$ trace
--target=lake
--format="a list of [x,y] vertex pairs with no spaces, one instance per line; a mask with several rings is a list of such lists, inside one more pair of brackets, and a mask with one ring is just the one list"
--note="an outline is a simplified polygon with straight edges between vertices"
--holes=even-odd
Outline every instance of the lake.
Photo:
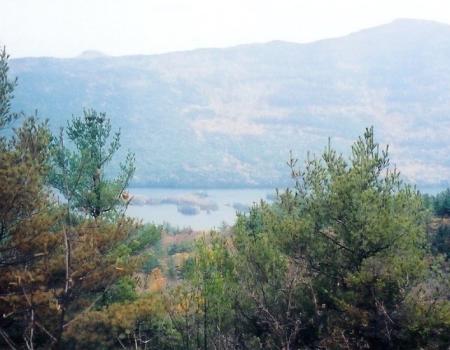
[[224,223],[231,225],[235,222],[236,216],[236,212],[245,212],[253,203],[258,202],[262,199],[269,201],[273,200],[275,193],[275,189],[210,189],[206,190],[188,189],[139,188],[130,188],[129,193],[134,197],[127,211],[129,216],[141,219],[146,223],[152,223],[159,224],[168,223],[173,226],[181,228],[186,227],[190,227],[195,230],[207,230],[221,227]]

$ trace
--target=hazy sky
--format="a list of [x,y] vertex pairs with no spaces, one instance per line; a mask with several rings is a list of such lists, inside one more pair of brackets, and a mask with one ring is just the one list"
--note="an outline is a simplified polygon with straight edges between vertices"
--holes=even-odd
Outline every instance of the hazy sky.
[[77,55],[86,49],[95,49],[112,55],[135,54],[147,54],[204,47],[221,47],[247,43],[280,40],[303,42],[343,35],[364,28],[388,22],[400,17],[430,19],[450,24],[450,0],[444,0],[291,0],[98,0],[0,0],[0,45],[6,45],[8,51],[13,57],[32,56],[55,56],[68,57]]

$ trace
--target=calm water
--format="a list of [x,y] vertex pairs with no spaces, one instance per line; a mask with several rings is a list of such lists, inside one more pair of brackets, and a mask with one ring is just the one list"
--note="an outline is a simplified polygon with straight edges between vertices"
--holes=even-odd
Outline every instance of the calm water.
[[128,215],[139,218],[146,222],[159,224],[168,223],[176,227],[190,227],[195,230],[203,230],[221,227],[222,223],[231,224],[235,222],[237,210],[243,211],[254,203],[258,202],[262,199],[267,200],[275,195],[275,189],[215,189],[200,191],[199,190],[181,189],[131,188],[130,192],[141,205],[130,205],[128,209]]

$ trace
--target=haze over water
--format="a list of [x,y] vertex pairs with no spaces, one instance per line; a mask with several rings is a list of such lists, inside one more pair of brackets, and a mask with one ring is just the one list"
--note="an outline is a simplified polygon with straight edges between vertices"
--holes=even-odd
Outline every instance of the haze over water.
[[[214,189],[202,191],[195,189],[176,189],[154,188],[133,188],[129,191],[134,197],[145,198],[157,202],[162,200],[166,202],[161,204],[148,204],[130,205],[127,212],[129,216],[141,219],[146,223],[152,223],[159,224],[168,223],[172,226],[181,228],[186,227],[190,227],[195,230],[207,230],[220,227],[225,223],[231,226],[235,221],[237,212],[242,211],[263,199],[267,201],[275,195],[275,189]],[[189,208],[194,208],[197,213],[194,215],[187,215],[180,212],[180,206],[174,203],[177,199],[197,197],[199,201],[209,203],[213,209],[199,209],[199,206],[194,204],[187,206]]]

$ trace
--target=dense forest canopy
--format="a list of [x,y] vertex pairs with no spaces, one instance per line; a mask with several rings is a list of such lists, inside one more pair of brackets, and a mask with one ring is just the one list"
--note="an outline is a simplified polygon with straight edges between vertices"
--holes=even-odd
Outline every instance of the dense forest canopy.
[[368,128],[352,145],[349,157],[344,157],[329,144],[321,155],[309,155],[303,163],[291,156],[289,163],[293,186],[280,192],[272,205],[262,201],[245,214],[238,215],[236,224],[221,231],[201,234],[154,225],[144,225],[125,215],[130,196],[126,190],[135,170],[134,155],[125,156],[116,178],[106,170],[120,148],[120,133],[112,133],[113,126],[106,115],[93,110],[85,110],[82,116],[73,118],[59,135],[53,135],[45,121],[10,110],[16,81],[8,75],[8,57],[4,49],[0,57],[0,266],[0,347],[7,349],[382,349],[447,349],[450,342],[450,190],[433,197],[421,195],[414,187],[404,183],[396,169],[391,166],[388,150],[376,142],[373,128]]

